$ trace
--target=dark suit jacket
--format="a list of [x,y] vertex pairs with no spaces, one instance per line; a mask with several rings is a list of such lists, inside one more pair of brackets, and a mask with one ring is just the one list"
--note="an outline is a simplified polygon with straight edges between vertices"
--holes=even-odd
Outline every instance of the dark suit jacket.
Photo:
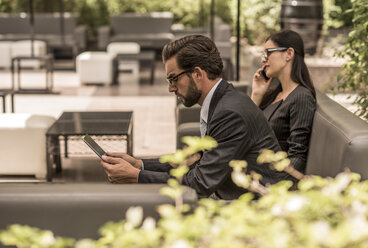
[[[261,149],[270,149],[278,152],[280,148],[274,135],[263,113],[252,101],[249,97],[235,90],[233,86],[224,81],[221,81],[214,93],[210,103],[207,130],[207,134],[215,139],[218,143],[218,147],[209,151],[204,151],[199,161],[191,166],[189,171],[183,178],[182,183],[195,189],[199,197],[207,197],[214,193],[220,198],[229,200],[237,198],[247,190],[238,187],[232,182],[231,175],[232,169],[229,165],[230,160],[246,160],[248,163],[247,172],[254,171],[263,176],[262,183],[274,183],[280,180],[285,174],[270,169],[268,165],[257,165],[256,160]],[[168,172],[171,167],[167,164],[161,164],[156,160],[143,160],[145,169],[140,172],[138,180],[139,183],[165,183],[169,178]]]
[[[264,109],[264,113],[271,126],[274,131],[282,150],[287,152],[291,161],[291,165],[299,171],[304,172],[305,170],[310,138],[315,110],[316,110],[316,102],[311,92],[306,88],[300,85],[290,93],[286,99],[269,105]],[[281,84],[273,94],[272,102],[281,90]]]

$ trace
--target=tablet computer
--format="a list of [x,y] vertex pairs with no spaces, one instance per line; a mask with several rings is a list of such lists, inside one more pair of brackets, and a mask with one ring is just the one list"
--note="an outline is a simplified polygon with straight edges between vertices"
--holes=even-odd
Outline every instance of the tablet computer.
[[85,143],[101,158],[106,152],[91,138],[91,137],[87,134],[82,138]]

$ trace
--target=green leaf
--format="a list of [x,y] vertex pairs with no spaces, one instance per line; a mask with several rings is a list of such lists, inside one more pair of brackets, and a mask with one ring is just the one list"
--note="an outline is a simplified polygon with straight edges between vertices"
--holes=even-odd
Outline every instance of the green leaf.
[[179,166],[179,167],[175,169],[171,169],[170,174],[176,178],[180,179],[181,178],[189,171],[189,168],[186,166]]
[[192,149],[192,154],[193,154],[199,151],[206,150],[210,150],[216,147],[217,147],[217,142],[212,137],[208,136],[202,137],[198,137],[186,136],[182,138],[182,142],[188,145],[191,151]]
[[247,167],[247,162],[243,160],[231,160],[229,163],[229,164],[233,169],[235,171],[241,171]]

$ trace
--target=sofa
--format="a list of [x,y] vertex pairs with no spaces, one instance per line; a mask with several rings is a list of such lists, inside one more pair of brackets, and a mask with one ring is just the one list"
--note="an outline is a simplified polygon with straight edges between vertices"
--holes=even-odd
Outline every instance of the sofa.
[[112,16],[110,20],[110,26],[103,26],[98,29],[98,48],[102,50],[106,50],[108,44],[112,42],[137,42],[140,46],[142,50],[152,50],[161,51],[164,45],[174,39],[174,35],[169,31],[173,21],[173,14],[169,12],[153,12],[144,14],[136,13],[124,13]]
[[[71,184],[53,183],[41,183],[31,184],[20,183],[16,184],[0,184],[0,230],[4,229],[7,225],[15,223],[34,226],[44,229],[50,229],[57,235],[67,236],[77,238],[98,238],[97,229],[108,221],[117,221],[124,218],[126,210],[131,206],[143,206],[145,216],[151,216],[158,219],[156,208],[159,204],[168,203],[173,204],[173,200],[159,194],[159,190],[165,185],[144,184],[138,185],[117,185],[102,183]],[[347,168],[360,174],[364,180],[368,178],[368,124],[323,94],[318,91],[317,96],[318,103],[313,125],[306,173],[324,176],[334,176]],[[197,196],[193,189],[187,188],[184,195],[184,202],[195,207],[197,201]],[[197,133],[199,133],[199,124],[195,118],[199,118],[199,106],[193,108],[196,113],[195,117],[187,112],[189,122],[197,126]],[[181,111],[178,111],[177,120],[178,125],[184,124],[184,118],[180,115]]]
[[310,174],[333,177],[347,168],[354,172],[359,173],[362,179],[368,179],[368,123],[353,114],[321,92],[317,92],[317,110],[315,114],[309,148],[306,170],[306,174]]
[[[323,93],[317,91],[317,109],[315,113],[310,142],[306,170],[306,174],[312,174],[327,177],[333,177],[347,168],[354,172],[359,173],[363,179],[368,179],[368,123],[364,121],[331,99]],[[184,144],[180,141],[183,136],[200,136],[199,125],[200,106],[194,106],[189,108],[179,105],[176,108],[177,142],[177,149],[182,148]],[[251,86],[249,85],[247,93],[250,94]]]
[[[60,13],[36,13],[34,17],[34,38],[37,40],[41,40],[46,42],[50,52],[54,52],[63,49],[68,49],[75,55],[86,49],[87,45],[87,26],[83,25],[77,25],[78,19],[77,15],[66,12],[64,14],[64,36],[62,36],[60,22],[61,20]],[[30,25],[29,14],[23,13],[18,14],[0,13],[0,40],[10,41],[25,40],[30,39]]]
[[[55,235],[70,237],[78,239],[87,238],[91,238],[95,239],[99,237],[98,229],[109,221],[119,221],[125,218],[125,214],[128,208],[134,206],[141,206],[145,217],[150,216],[157,220],[159,216],[156,210],[157,206],[164,204],[175,204],[172,199],[159,193],[160,189],[167,185],[151,184],[118,184],[96,183],[71,183],[67,184],[59,183],[10,183],[0,185],[0,230],[4,230],[8,225],[17,223],[18,224],[27,225],[53,231]],[[194,206],[197,202],[197,196],[194,190],[186,187],[183,197],[184,203]]]

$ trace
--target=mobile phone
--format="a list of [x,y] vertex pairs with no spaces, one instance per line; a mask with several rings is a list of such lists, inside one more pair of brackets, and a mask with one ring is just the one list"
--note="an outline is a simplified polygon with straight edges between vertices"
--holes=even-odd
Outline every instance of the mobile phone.
[[91,138],[91,137],[87,134],[82,138],[85,143],[101,158],[106,152]]
[[266,68],[264,68],[261,72],[262,76],[266,79],[267,82],[270,78],[266,75]]

